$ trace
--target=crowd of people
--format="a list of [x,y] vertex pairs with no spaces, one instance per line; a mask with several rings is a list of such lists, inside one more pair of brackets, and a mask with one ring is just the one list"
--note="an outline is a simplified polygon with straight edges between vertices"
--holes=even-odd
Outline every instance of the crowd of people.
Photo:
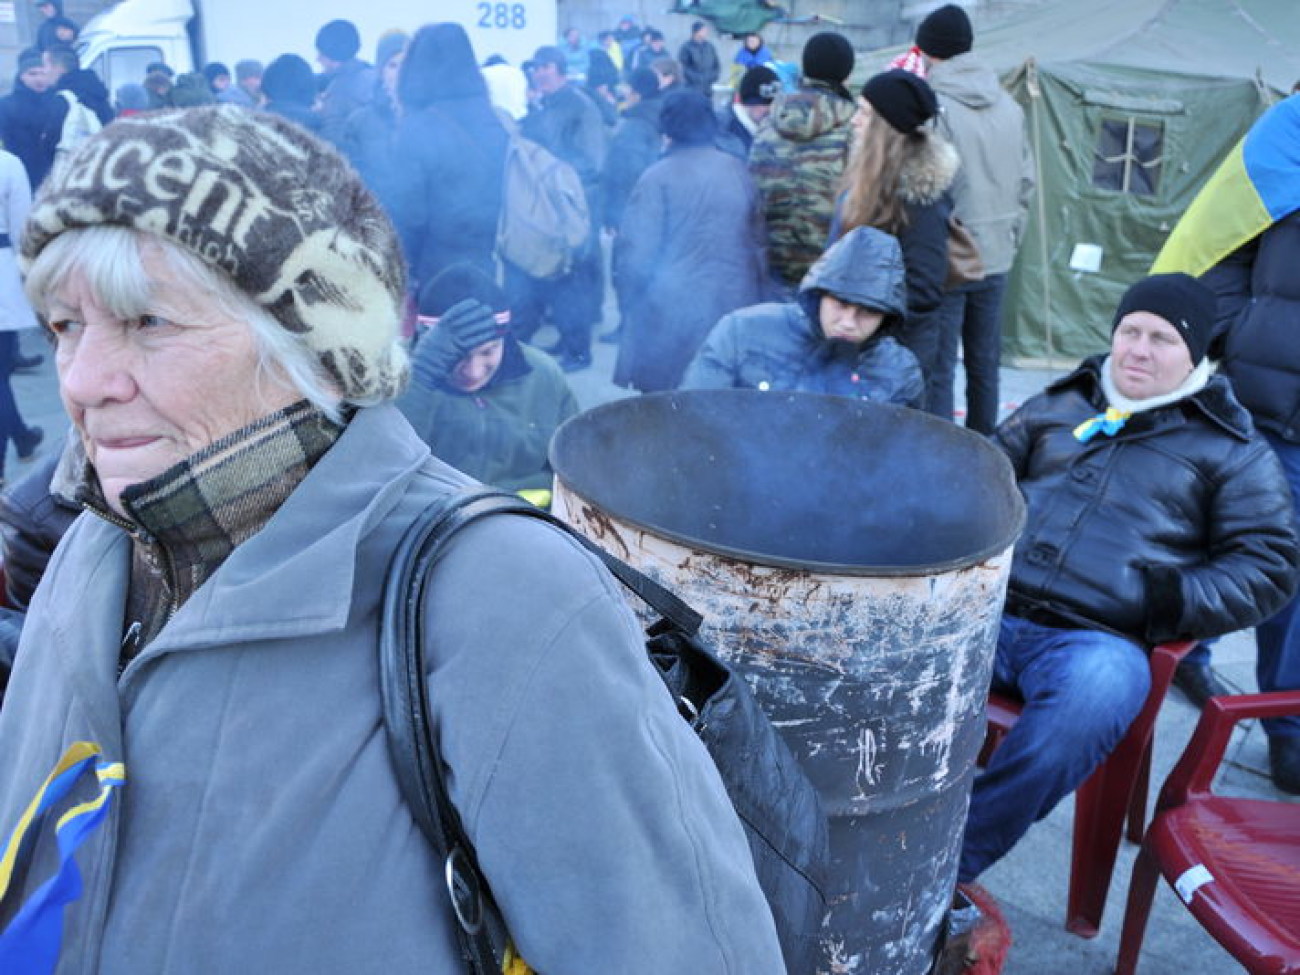
[[[1110,344],[999,423],[1000,305],[1035,187],[1023,113],[977,56],[969,15],[951,3],[923,18],[912,51],[867,73],[846,36],[823,30],[806,39],[794,79],[756,33],[740,39],[727,77],[708,22],[696,22],[674,58],[661,32],[626,18],[588,44],[572,28],[520,66],[473,47],[462,25],[437,22],[375,38],[371,63],[354,24],[331,20],[314,35],[320,73],[298,54],[178,74],[161,62],[112,94],[78,62],[58,0],[45,0],[41,30],[0,110],[0,447],[33,458],[45,433],[22,422],[9,385],[21,329],[46,326],[72,434],[0,502],[9,608],[0,619],[0,692],[0,828],[24,858],[14,889],[45,911],[43,879],[69,870],[60,826],[23,841],[27,805],[58,782],[111,810],[110,827],[78,833],[96,862],[52,949],[71,971],[160,971],[175,957],[203,957],[220,970],[314,971],[455,966],[454,915],[403,803],[383,742],[375,642],[386,564],[414,515],[479,481],[549,503],[551,435],[579,409],[568,376],[593,367],[593,341],[617,343],[614,383],[640,393],[709,388],[802,391],[923,410],[952,423],[958,351],[966,373],[966,426],[1006,453],[1028,507],[997,642],[992,683],[1025,699],[1024,713],[975,784],[958,879],[971,883],[1107,757],[1146,697],[1150,646],[1262,625],[1260,687],[1300,684],[1300,636],[1291,634],[1300,561],[1294,499],[1293,368],[1279,380],[1270,323],[1253,313],[1291,245],[1297,209],[1208,271],[1158,273],[1132,284],[1113,315]],[[425,608],[433,629],[428,692],[454,803],[522,957],[539,971],[782,971],[780,951],[739,822],[704,751],[645,661],[641,631],[599,563],[551,527],[504,515],[468,529],[439,567]],[[559,208],[585,222],[571,242],[537,235],[556,269],[502,252],[502,220]],[[1300,722],[1269,725],[1272,780],[1300,794]],[[950,242],[957,226],[974,237],[982,271],[956,279]],[[263,202],[253,233],[231,215],[248,194]],[[129,173],[102,162],[128,143],[143,161]],[[278,906],[301,899],[316,909],[288,920]],[[510,178],[526,159],[547,181]],[[0,920],[16,914],[0,884]]]

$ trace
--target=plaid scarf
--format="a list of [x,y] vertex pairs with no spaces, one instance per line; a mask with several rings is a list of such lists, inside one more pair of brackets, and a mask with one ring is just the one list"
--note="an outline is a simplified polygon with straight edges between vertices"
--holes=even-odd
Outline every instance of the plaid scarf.
[[127,522],[109,511],[90,469],[81,496],[91,510],[131,531],[134,539],[132,573],[124,624],[123,665],[153,639],[172,615],[219,568],[234,549],[259,531],[341,435],[342,429],[304,400],[263,418],[211,444],[151,480],[127,488],[122,494],[122,506],[131,516]]

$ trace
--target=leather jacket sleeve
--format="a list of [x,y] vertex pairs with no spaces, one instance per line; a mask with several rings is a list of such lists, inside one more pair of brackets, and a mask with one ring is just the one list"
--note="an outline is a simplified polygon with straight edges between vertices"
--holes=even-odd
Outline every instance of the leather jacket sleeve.
[[1290,489],[1274,452],[1258,437],[1236,469],[1227,473],[1215,491],[1205,522],[1209,535],[1205,562],[1183,567],[1151,566],[1145,570],[1149,610],[1148,637],[1152,644],[1178,638],[1205,638],[1255,625],[1281,608],[1297,590],[1297,562],[1300,556]]
[[60,458],[58,450],[46,455],[35,469],[0,498],[0,531],[3,535],[3,555],[6,605],[13,609],[25,612],[55,547],[79,512],[53,496],[50,491],[50,482]]

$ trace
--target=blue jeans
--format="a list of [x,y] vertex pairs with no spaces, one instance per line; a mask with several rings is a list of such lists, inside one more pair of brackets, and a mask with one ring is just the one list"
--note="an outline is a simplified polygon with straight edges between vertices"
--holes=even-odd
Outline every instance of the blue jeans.
[[[1298,596],[1276,614],[1256,627],[1257,657],[1257,681],[1260,691],[1300,689],[1300,617]],[[1265,436],[1279,458],[1300,516],[1300,445],[1286,442],[1265,431]],[[1300,716],[1263,720],[1262,724],[1269,736],[1300,737]]]
[[1001,314],[1007,274],[996,274],[946,293],[941,306],[939,344],[935,373],[929,383],[928,397],[931,412],[949,419],[953,416],[954,382],[958,344],[960,338],[966,383],[966,427],[982,434],[991,434],[997,425],[999,412],[999,376],[1001,349]]
[[1146,650],[1132,641],[1102,631],[1052,628],[1004,613],[1001,622],[992,682],[994,690],[1017,692],[1025,701],[1023,712],[974,784],[959,867],[958,881],[969,882],[1009,851],[1035,822],[1047,815],[1061,799],[1073,792],[1119,743],[1144,703],[1151,681]]

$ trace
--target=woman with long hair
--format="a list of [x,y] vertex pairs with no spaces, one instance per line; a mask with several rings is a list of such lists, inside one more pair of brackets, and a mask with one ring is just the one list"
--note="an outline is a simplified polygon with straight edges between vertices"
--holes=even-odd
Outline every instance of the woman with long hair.
[[873,76],[862,88],[854,121],[854,147],[844,177],[844,187],[831,232],[831,241],[855,227],[870,226],[899,238],[906,272],[907,322],[899,338],[917,356],[929,386],[936,371],[940,323],[937,313],[942,298],[947,270],[948,218],[953,207],[949,192],[960,162],[955,149],[928,124],[938,112],[937,99],[926,81],[908,72],[896,69]]
[[502,198],[502,183],[508,135],[490,100],[487,87],[464,28],[455,23],[438,23],[421,27],[409,42],[397,82],[397,93],[402,112],[395,143],[396,158],[401,161],[394,171],[391,208],[415,284],[431,281],[441,270],[461,260],[494,274],[493,252]]

